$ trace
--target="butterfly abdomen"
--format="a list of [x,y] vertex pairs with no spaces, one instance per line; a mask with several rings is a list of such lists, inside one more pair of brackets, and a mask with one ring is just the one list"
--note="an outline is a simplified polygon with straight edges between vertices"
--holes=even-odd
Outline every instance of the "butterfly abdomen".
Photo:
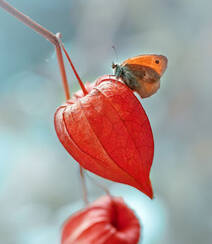
[[136,76],[126,67],[125,66],[115,65],[114,70],[115,68],[115,75],[117,78],[121,78],[124,83],[133,90],[137,90],[135,89],[139,87],[139,85],[136,80]]

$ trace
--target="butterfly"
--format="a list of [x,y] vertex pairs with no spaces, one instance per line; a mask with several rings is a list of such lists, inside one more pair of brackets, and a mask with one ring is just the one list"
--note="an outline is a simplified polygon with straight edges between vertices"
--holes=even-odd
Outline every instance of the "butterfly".
[[151,55],[141,55],[127,59],[121,65],[112,63],[112,68],[115,70],[114,74],[117,78],[121,78],[122,81],[130,88],[135,91],[143,98],[149,97],[155,93],[160,87],[160,79],[167,67],[168,60],[165,56],[161,55]]

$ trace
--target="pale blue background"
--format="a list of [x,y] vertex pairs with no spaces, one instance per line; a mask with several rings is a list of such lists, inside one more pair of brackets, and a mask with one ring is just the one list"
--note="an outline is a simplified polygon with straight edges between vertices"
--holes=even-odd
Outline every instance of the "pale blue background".
[[[71,57],[84,81],[93,81],[100,75],[112,73],[111,63],[118,60],[111,47],[116,45],[119,62],[129,57],[144,53],[165,54],[169,60],[168,69],[162,79],[160,92],[142,102],[151,122],[155,139],[155,157],[151,174],[162,231],[156,236],[157,230],[149,234],[150,241],[143,244],[188,244],[211,243],[212,218],[211,209],[212,203],[211,190],[212,166],[211,162],[212,150],[212,108],[212,80],[211,76],[212,48],[211,11],[212,1],[180,0],[116,0],[98,1],[69,0],[65,1],[52,0],[41,1],[15,0],[10,2],[53,32],[62,32],[67,49],[71,51]],[[53,116],[56,108],[65,100],[53,47],[48,42],[0,9],[0,157],[0,243],[9,244],[34,244],[59,243],[60,229],[62,218],[58,217],[68,206],[81,198],[80,184],[77,165],[65,151],[57,139],[53,124]],[[89,191],[92,198],[104,194],[89,181]],[[72,92],[77,89],[76,80],[69,71],[70,88]],[[119,185],[121,193],[133,190]],[[97,179],[113,187],[117,185]],[[160,205],[164,210],[160,215]],[[66,211],[63,217],[70,214]]]

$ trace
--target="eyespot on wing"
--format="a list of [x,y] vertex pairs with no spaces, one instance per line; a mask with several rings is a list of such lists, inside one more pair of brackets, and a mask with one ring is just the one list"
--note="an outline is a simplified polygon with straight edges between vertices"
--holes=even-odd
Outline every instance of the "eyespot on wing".
[[121,65],[123,67],[127,65],[139,65],[151,68],[152,69],[161,77],[165,71],[167,67],[168,60],[165,56],[161,55],[157,55],[151,54],[153,55],[141,55],[131,58],[128,59],[124,61]]

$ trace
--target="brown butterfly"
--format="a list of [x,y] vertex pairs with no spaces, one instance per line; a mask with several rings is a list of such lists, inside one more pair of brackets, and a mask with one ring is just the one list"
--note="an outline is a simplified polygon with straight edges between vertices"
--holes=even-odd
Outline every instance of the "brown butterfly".
[[161,55],[140,55],[135,57],[127,59],[120,65],[112,63],[112,67],[115,71],[115,75],[117,78],[121,78],[126,85],[133,90],[134,90],[143,98],[148,97],[152,95],[159,89],[160,85],[160,79],[167,67],[168,60],[165,56]]

